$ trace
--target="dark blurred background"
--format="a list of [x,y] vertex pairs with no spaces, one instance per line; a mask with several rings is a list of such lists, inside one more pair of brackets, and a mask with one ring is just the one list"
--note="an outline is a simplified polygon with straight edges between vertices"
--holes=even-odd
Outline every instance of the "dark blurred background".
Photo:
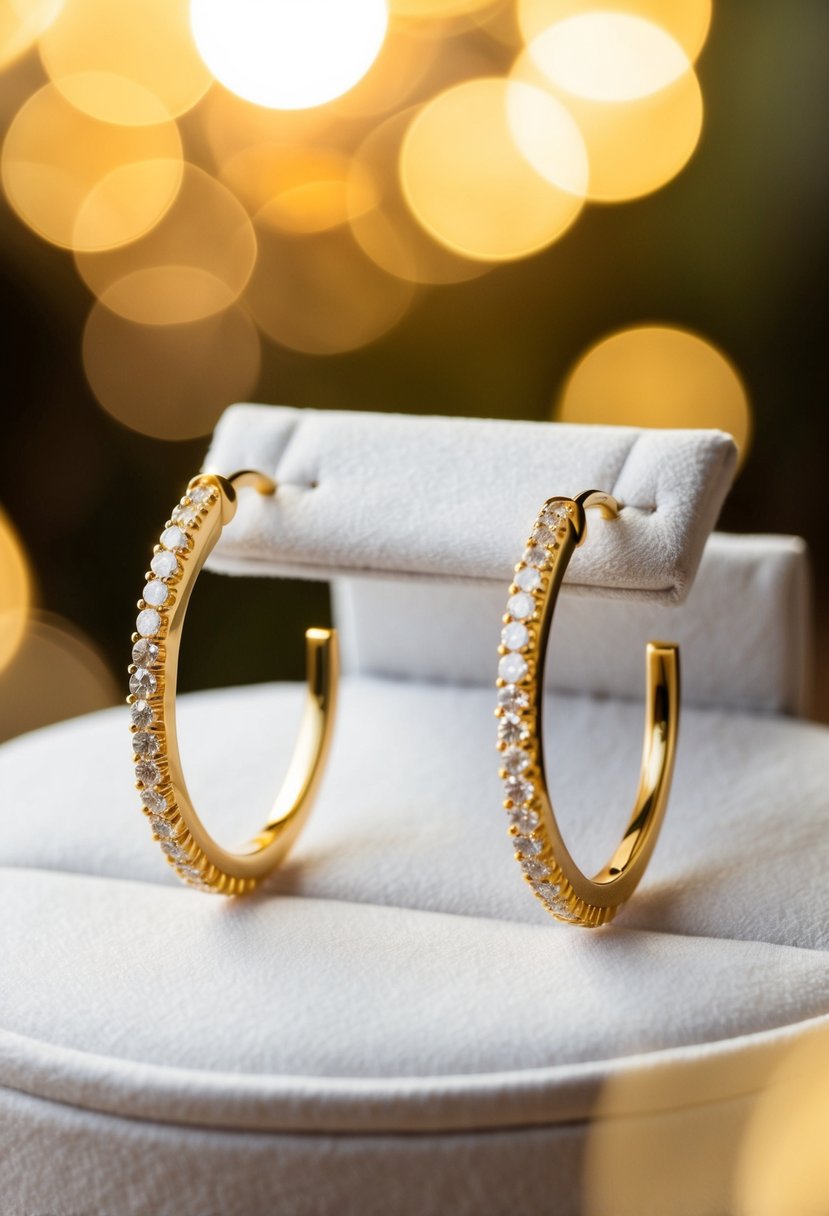
[[[829,721],[829,596],[823,479],[828,432],[824,285],[827,277],[829,6],[819,0],[666,4],[660,0],[392,3],[383,49],[361,72],[358,44],[351,91],[294,111],[245,99],[245,30],[229,68],[190,41],[188,6],[169,0],[143,7],[156,50],[143,50],[131,24],[140,5],[123,3],[101,20],[101,0],[25,4],[19,0],[0,15],[0,116],[4,133],[0,245],[4,393],[0,535],[0,729],[5,736],[122,698],[136,601],[153,538],[205,452],[206,438],[224,406],[237,399],[327,408],[725,427],[738,435],[744,463],[719,525],[722,530],[800,533],[812,547],[819,624],[816,717]],[[328,616],[326,588],[303,584],[303,596],[285,596],[283,584],[210,579],[200,584],[182,654],[182,689],[301,675],[301,628]],[[610,27],[610,52],[632,56],[634,86],[610,72],[560,84],[562,69],[578,70],[578,26],[556,53],[555,25],[608,12],[650,22],[663,39],[621,45],[622,26]],[[517,81],[544,121],[560,124],[564,149],[551,170],[508,143],[513,127],[490,116]],[[579,182],[572,124],[584,135],[591,180]],[[674,47],[688,54],[684,75],[658,59]],[[220,607],[245,630],[213,628]],[[618,95],[596,99],[605,79]]]

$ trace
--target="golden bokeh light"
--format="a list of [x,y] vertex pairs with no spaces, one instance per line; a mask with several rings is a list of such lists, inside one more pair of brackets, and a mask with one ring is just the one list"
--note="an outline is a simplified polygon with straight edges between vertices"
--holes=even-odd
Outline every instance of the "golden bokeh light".
[[256,219],[261,254],[244,299],[261,330],[279,344],[301,352],[319,355],[337,354],[365,346],[393,328],[406,312],[415,292],[412,285],[383,272],[361,251],[348,227],[341,227],[299,238],[278,232],[272,224]]
[[0,69],[20,58],[34,43],[57,17],[61,10],[64,0],[0,0]]
[[429,38],[398,26],[390,26],[381,51],[369,70],[351,89],[332,101],[329,108],[332,115],[350,118],[375,118],[402,107],[432,67],[443,45],[440,36]]
[[740,377],[726,357],[711,343],[692,332],[664,326],[644,326],[621,330],[601,340],[582,357],[568,377],[555,410],[555,417],[562,422],[669,428],[718,428],[733,435],[742,460],[745,456],[751,435],[751,413],[747,394]]
[[219,314],[191,323],[163,327],[132,324],[97,302],[90,312],[83,337],[83,361],[87,379],[99,403],[112,416],[132,430],[164,440],[188,439],[209,434],[226,405],[251,395],[259,378],[261,352],[258,331],[246,312],[238,304]]
[[779,1216],[783,1212],[798,1216],[825,1216],[829,1191],[829,1157],[826,1146],[829,1135],[829,1036],[824,1028],[801,1036],[777,1067],[756,1103],[741,1149],[736,1178],[734,1210],[755,1216]]
[[385,0],[281,0],[277,3],[264,3],[260,0],[191,0],[190,17],[194,39],[203,59],[217,79],[229,90],[257,105],[277,109],[301,109],[319,106],[347,92],[366,74],[379,53],[387,33],[388,13]]
[[[464,256],[485,261],[505,261],[533,254],[558,239],[577,218],[585,197],[578,189],[586,183],[586,161],[583,142],[566,109],[549,94],[526,84],[490,77],[465,82],[441,93],[422,108],[409,127],[401,148],[400,172],[406,200],[417,220],[436,240]],[[539,174],[526,156],[527,147],[543,159],[548,169],[552,164],[556,183]]]
[[126,246],[99,253],[78,252],[75,260],[82,278],[109,309],[130,320],[150,325],[164,325],[191,322],[228,308],[239,296],[249,279],[256,257],[256,239],[251,220],[239,201],[225,186],[194,165],[185,164],[180,189],[174,202],[160,222],[145,237]]
[[24,548],[13,526],[4,512],[0,508],[0,673],[12,659],[24,636],[31,597],[31,581]]
[[648,21],[671,36],[683,49],[687,57],[692,61],[696,58],[705,42],[711,22],[712,0],[518,0],[517,9],[518,23],[525,42],[530,43],[552,26],[573,17],[588,14],[627,14]]
[[113,705],[123,699],[123,693],[100,653],[87,636],[69,622],[53,614],[37,613],[30,616],[22,643],[9,664],[0,674],[0,741],[70,717]]
[[131,124],[157,123],[160,117],[177,116],[192,107],[212,84],[212,76],[194,46],[189,23],[188,0],[70,0],[66,0],[60,14],[40,40],[40,57],[51,79],[73,104],[104,122]]
[[[406,203],[397,169],[401,143],[416,111],[412,108],[391,117],[376,127],[358,148],[353,160],[349,188],[349,218],[356,240],[367,255],[384,270],[403,279],[426,284],[443,284],[466,281],[487,273],[491,264],[460,256],[436,241],[416,222]],[[367,196],[366,181],[370,182],[375,205],[371,207],[360,205]]]
[[259,144],[243,149],[222,166],[220,177],[247,209],[264,223],[286,232],[305,233],[318,232],[348,222],[353,208],[357,215],[377,205],[377,196],[369,173],[345,154],[334,149],[309,146],[284,146],[277,144]]
[[697,146],[702,129],[703,115],[702,95],[696,73],[691,69],[658,92],[624,102],[603,102],[579,97],[556,88],[541,71],[528,49],[518,56],[512,72],[512,79],[546,89],[566,106],[578,127],[586,146],[590,169],[587,193],[591,200],[606,202],[629,200],[655,191],[671,180],[684,168]]
[[625,102],[659,92],[691,69],[690,60],[678,42],[657,25],[632,14],[598,11],[581,14],[556,23],[540,34],[528,46],[529,55],[551,83],[568,94],[598,102]]
[[99,121],[73,107],[53,84],[47,84],[33,94],[17,113],[9,128],[2,150],[2,181],[8,200],[23,221],[46,240],[63,247],[91,251],[108,249],[135,240],[155,225],[174,202],[182,179],[182,148],[177,126],[170,120],[150,126],[128,127]]

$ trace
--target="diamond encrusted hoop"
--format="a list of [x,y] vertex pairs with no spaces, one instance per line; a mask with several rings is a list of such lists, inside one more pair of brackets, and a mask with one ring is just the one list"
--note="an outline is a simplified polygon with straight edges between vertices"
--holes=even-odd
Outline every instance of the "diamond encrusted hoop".
[[509,828],[516,857],[533,892],[556,918],[590,928],[609,922],[634,891],[649,861],[665,813],[672,776],[679,718],[679,647],[673,643],[651,642],[646,647],[647,700],[644,751],[635,808],[621,842],[607,866],[590,879],[576,866],[560,835],[548,793],[542,740],[543,694],[548,635],[560,586],[572,554],[586,537],[586,508],[597,507],[608,519],[618,516],[619,506],[611,496],[599,491],[588,491],[574,498],[554,497],[545,502],[535,522],[521,562],[516,567],[502,624],[498,671],[498,743]]
[[136,782],[145,815],[165,857],[184,881],[206,891],[237,895],[249,892],[278,865],[296,839],[309,812],[327,754],[333,726],[338,670],[337,638],[334,630],[311,629],[306,632],[308,688],[305,710],[294,758],[265,828],[237,853],[220,847],[206,831],[192,805],[183,776],[175,727],[176,674],[182,624],[195,579],[225,526],[236,513],[238,488],[249,486],[264,494],[273,494],[277,486],[262,474],[244,471],[227,479],[206,473],[191,480],[185,494],[173,510],[154,550],[136,621],[129,678],[132,743]]

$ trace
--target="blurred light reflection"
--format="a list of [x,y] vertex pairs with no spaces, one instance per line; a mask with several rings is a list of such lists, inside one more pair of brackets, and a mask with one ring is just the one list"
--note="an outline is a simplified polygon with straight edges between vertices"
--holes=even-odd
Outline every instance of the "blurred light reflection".
[[604,338],[583,355],[566,381],[554,415],[562,422],[677,428],[719,428],[734,436],[742,461],[749,445],[751,429],[750,406],[744,385],[730,362],[712,343],[691,332],[663,326],[643,326],[623,330]]
[[239,297],[250,277],[256,257],[256,239],[249,216],[233,194],[217,180],[192,164],[185,164],[179,193],[160,223],[143,239],[107,252],[76,254],[76,264],[83,279],[109,309],[132,321],[155,326],[191,322],[227,308]]
[[174,201],[182,179],[182,143],[175,123],[169,120],[152,126],[128,127],[99,121],[73,107],[52,83],[41,88],[26,101],[11,123],[2,150],[2,180],[9,202],[24,222],[46,240],[63,247],[89,251],[108,249],[137,239],[156,224]]
[[31,598],[31,583],[25,551],[16,531],[5,513],[0,508],[0,673],[11,660],[19,647],[25,632],[26,620]]
[[[585,169],[583,146],[574,125],[560,103],[542,91],[494,77],[470,80],[447,90],[428,102],[412,121],[401,148],[400,169],[405,197],[418,221],[436,239],[457,253],[487,261],[505,261],[527,256],[556,241],[577,218],[585,197],[577,192]],[[554,164],[559,185],[544,179],[531,165],[519,144],[544,156],[546,165]]]

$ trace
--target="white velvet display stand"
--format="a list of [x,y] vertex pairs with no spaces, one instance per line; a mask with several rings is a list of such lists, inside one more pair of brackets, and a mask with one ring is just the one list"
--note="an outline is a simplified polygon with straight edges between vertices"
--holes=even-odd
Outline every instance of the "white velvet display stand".
[[[346,667],[335,742],[316,809],[290,860],[256,897],[233,902],[183,889],[152,846],[134,796],[124,711],[116,710],[61,724],[6,744],[0,758],[0,1211],[3,1216],[407,1216],[554,1213],[558,1216],[745,1216],[738,1188],[745,1133],[759,1097],[786,1052],[829,1020],[829,837],[825,825],[829,732],[798,719],[808,694],[809,614],[806,557],[798,540],[715,536],[701,552],[733,473],[733,447],[723,436],[237,408],[226,414],[207,462],[210,468],[262,467],[281,482],[274,500],[247,493],[214,558],[225,570],[332,572]],[[493,740],[493,669],[505,586],[536,508],[546,496],[596,487],[617,492],[625,506],[619,521],[596,520],[570,571],[572,588],[593,587],[594,596],[563,595],[553,632],[548,753],[553,795],[563,827],[584,867],[603,863],[628,815],[639,767],[644,641],[655,633],[682,642],[685,700],[674,789],[661,839],[639,892],[613,925],[591,933],[554,922],[525,890],[506,838]],[[230,843],[260,823],[291,750],[303,689],[263,686],[180,698],[180,736],[190,790],[211,827]]]

